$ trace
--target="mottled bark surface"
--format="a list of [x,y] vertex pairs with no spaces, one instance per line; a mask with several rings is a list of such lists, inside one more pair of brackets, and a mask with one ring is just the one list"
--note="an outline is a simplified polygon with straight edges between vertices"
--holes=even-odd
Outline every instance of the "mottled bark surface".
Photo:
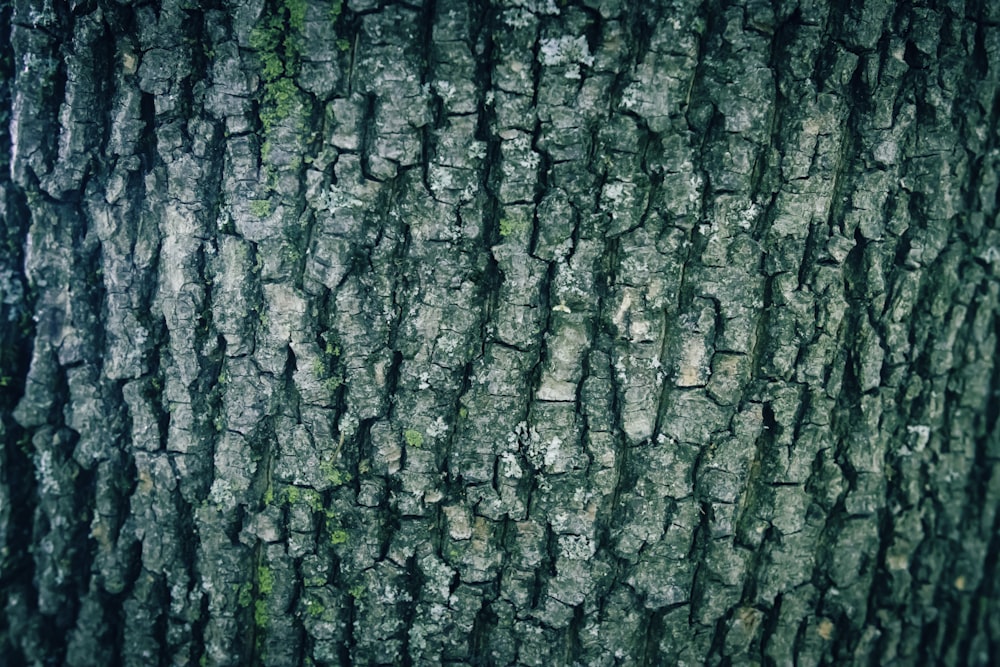
[[532,0],[501,1],[238,0],[141,2],[16,0],[0,7],[3,41],[0,291],[2,457],[0,461],[0,653],[10,665],[341,665],[996,664],[1000,659],[1000,527],[998,146],[1000,5],[986,0],[893,2]]

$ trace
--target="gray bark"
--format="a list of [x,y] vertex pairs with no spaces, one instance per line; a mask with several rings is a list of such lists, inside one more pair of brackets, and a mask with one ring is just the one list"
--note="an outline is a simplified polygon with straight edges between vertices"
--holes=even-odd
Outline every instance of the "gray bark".
[[916,2],[523,0],[500,1],[220,0],[211,3],[17,0],[0,8],[3,125],[0,392],[0,652],[11,665],[339,665],[996,664],[1000,661],[1000,452],[998,150],[1000,5],[986,0]]

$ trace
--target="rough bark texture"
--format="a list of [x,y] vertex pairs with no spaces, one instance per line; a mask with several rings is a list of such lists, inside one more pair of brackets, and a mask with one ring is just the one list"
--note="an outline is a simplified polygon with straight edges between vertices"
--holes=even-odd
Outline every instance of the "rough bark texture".
[[173,0],[151,2],[17,0],[2,7],[2,160],[2,458],[0,462],[0,654],[12,665],[340,665],[998,664],[1000,530],[998,145],[1000,4],[986,0],[673,2],[571,1]]

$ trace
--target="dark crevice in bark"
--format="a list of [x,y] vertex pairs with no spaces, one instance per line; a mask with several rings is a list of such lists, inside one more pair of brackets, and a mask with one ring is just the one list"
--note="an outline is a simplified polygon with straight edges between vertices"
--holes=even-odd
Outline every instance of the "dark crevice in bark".
[[[21,254],[25,229],[21,229],[23,222],[28,220],[30,214],[26,207],[22,207],[23,216],[13,216],[14,193],[10,183],[10,162],[12,154],[12,139],[10,129],[10,122],[12,118],[12,87],[14,80],[14,67],[15,53],[9,38],[0,41],[0,183],[3,211],[11,218],[4,227],[5,238],[3,248],[15,256]],[[9,36],[11,32],[11,4],[5,3],[0,9],[0,34]]]
[[531,47],[531,58],[530,62],[531,68],[531,94],[530,107],[534,112],[529,120],[533,122],[533,127],[537,125],[537,112],[540,87],[542,72],[542,61],[540,57],[542,27],[544,23],[542,19],[536,24]]
[[963,613],[963,606],[955,591],[953,580],[939,583],[939,592],[936,596],[935,607],[943,612],[940,637],[940,648],[934,651],[934,655],[951,657],[960,638],[965,634],[963,626],[967,619]]
[[[836,505],[842,505],[845,497],[857,488],[858,472],[851,459],[852,447],[863,447],[863,441],[856,437],[851,438],[850,425],[863,423],[863,416],[860,410],[860,393],[853,369],[852,355],[848,354],[841,393],[838,399],[838,407],[832,418],[830,427],[836,438],[833,450],[833,460],[840,469],[846,483],[846,488],[841,493]],[[831,510],[834,514],[838,511],[836,506]],[[857,457],[862,452],[853,452]]]
[[[32,510],[37,501],[38,492],[31,452],[33,447],[30,433],[9,420],[8,413],[4,409],[3,426],[6,443],[0,460],[3,464],[1,481],[7,486],[11,505],[20,509],[5,515],[7,539],[16,544],[29,544],[32,540]],[[2,554],[0,573],[0,583],[4,588],[31,581],[33,577],[34,564],[27,549]],[[6,620],[5,616],[0,619],[0,624]]]
[[[67,81],[67,65],[65,59],[61,57],[65,42],[61,42],[58,47],[54,46],[57,64],[48,81],[42,81],[42,90],[49,93],[49,98],[46,110],[52,114],[49,125],[51,127],[60,127],[59,111],[65,101]],[[59,132],[48,132],[42,138],[41,145],[45,159],[45,169],[48,176],[58,163],[59,143]],[[72,30],[64,28],[62,32],[63,36],[56,39],[71,41]],[[58,199],[62,193],[46,191],[46,194]]]
[[760,659],[761,664],[767,667],[776,667],[776,662],[766,651],[777,631],[779,627],[782,606],[784,598],[784,593],[778,593],[775,598],[773,605],[763,610],[764,614],[761,624],[761,633],[758,641],[752,654]]
[[759,312],[755,325],[752,340],[752,346],[749,352],[751,364],[750,377],[754,379],[750,394],[752,402],[759,402],[771,373],[770,358],[774,342],[771,335],[772,323],[772,310],[777,307],[774,302],[774,276],[766,273],[761,266],[761,272],[765,275]]
[[[773,471],[768,469],[768,453],[773,447],[774,440],[773,429],[775,422],[770,403],[763,403],[762,408],[762,430],[754,444],[755,450],[754,456],[750,464],[744,488],[745,499],[742,503],[741,511],[736,515],[734,544],[754,553],[755,562],[750,571],[759,571],[760,559],[764,557],[766,551],[762,546],[772,534],[772,528],[761,525],[765,518],[757,514],[771,505],[773,492],[768,482]],[[753,577],[749,577],[745,583],[742,598],[747,599],[755,599],[757,582]]]
[[539,155],[538,165],[536,173],[536,179],[532,203],[532,215],[530,235],[528,245],[528,254],[535,257],[542,223],[538,215],[539,206],[551,188],[550,179],[553,167],[553,161],[549,152],[540,147],[542,135],[542,123],[536,119],[533,129],[531,143],[532,151]]
[[[632,46],[630,56],[632,66],[637,65],[643,61],[651,45],[651,37],[654,28],[659,18],[656,6],[651,3],[642,3],[636,4],[628,3],[625,10],[626,14],[625,21]],[[714,13],[709,9],[706,14],[710,16]]]
[[[614,372],[610,365],[601,370],[607,372],[612,390],[610,394],[612,436],[615,441],[617,455],[613,471],[614,481],[611,494],[606,503],[607,510],[605,519],[598,521],[595,532],[596,553],[612,553],[613,549],[614,517],[622,502],[622,494],[631,486],[626,486],[625,476],[630,474],[628,448],[624,446],[624,434],[622,420],[622,413],[618,389],[615,385]],[[602,350],[607,348],[601,340],[607,336],[595,326],[594,337],[594,345]],[[602,297],[601,304],[605,303]],[[603,308],[597,312],[602,312]]]
[[[590,376],[591,352],[593,348],[592,344],[583,352],[581,363],[581,376],[574,395],[574,412],[580,423],[579,439],[582,444],[582,449],[587,459],[587,464],[585,472],[590,472],[595,460],[593,452],[586,446],[590,436],[590,417],[584,407],[584,387]],[[592,320],[586,324],[592,342],[595,337],[594,328],[591,324]]]
[[371,434],[372,426],[376,423],[377,419],[364,419],[359,422],[353,439],[356,446],[356,450],[355,457],[358,462],[365,460],[372,461],[373,449]]
[[547,581],[555,576],[555,562],[557,550],[556,536],[549,525],[545,525],[545,547],[540,563],[534,568],[533,579],[530,592],[530,602],[527,609],[538,610],[543,601],[543,597],[546,593],[546,587]]
[[[977,542],[988,535],[980,551],[983,557],[979,563],[983,569],[974,592],[975,599],[987,600],[995,598],[996,578],[990,570],[990,563],[997,564],[1000,551],[1000,514],[993,510],[992,526],[986,523],[984,514],[988,511],[990,475],[994,467],[989,452],[998,436],[997,414],[1000,407],[999,392],[995,388],[982,398],[983,410],[974,421],[980,425],[970,437],[974,438],[974,458],[970,468],[970,476],[965,491],[965,507],[970,509],[963,513],[960,531]],[[964,590],[962,574],[957,578],[942,587],[957,609],[955,614],[947,615],[953,620],[948,626],[945,643],[959,653],[961,664],[973,664],[979,660],[974,654],[974,639],[978,633],[988,631],[989,619],[984,617],[984,606],[966,602],[968,617],[964,619],[960,616],[962,597],[954,589]],[[974,299],[966,315],[967,327],[973,330],[978,308],[983,306]],[[1000,387],[1000,364],[994,363],[988,387]],[[954,414],[945,414],[946,423],[961,423],[963,417],[957,409]],[[995,337],[1000,332],[1000,325],[994,315],[992,332]],[[982,284],[978,291],[980,298],[985,299],[989,290]],[[973,349],[977,342],[970,339],[966,344]],[[961,549],[957,549],[956,559],[962,559]],[[961,404],[963,397],[959,396],[954,404]]]
[[471,10],[470,40],[473,47],[473,53],[478,55],[474,74],[477,114],[474,139],[486,143],[486,153],[481,171],[479,186],[485,197],[482,207],[482,240],[486,258],[485,269],[477,286],[482,305],[479,333],[480,347],[477,359],[481,359],[486,353],[488,345],[495,343],[489,332],[498,304],[500,290],[504,277],[496,257],[489,249],[500,241],[500,228],[501,208],[497,192],[499,188],[500,169],[495,168],[500,158],[500,140],[495,132],[496,118],[494,106],[486,102],[493,94],[493,69],[496,57],[493,37],[497,27],[496,11],[486,1],[479,1]]
[[[578,9],[587,16],[588,20],[583,30],[583,35],[586,40],[588,51],[592,54],[597,52],[601,45],[601,39],[605,31],[605,22],[599,10],[592,7],[582,6]],[[591,68],[587,68],[580,80],[580,86],[578,90],[582,89],[585,78],[591,74]]]
[[381,180],[372,175],[370,160],[377,132],[375,119],[378,112],[379,99],[375,93],[365,93],[364,98],[364,105],[358,128],[360,137],[359,152],[361,171],[364,178],[371,180]]
[[[991,527],[991,534],[983,561],[985,571],[975,594],[975,600],[985,601],[996,600],[1000,594],[1000,578],[997,563],[1000,563],[1000,512],[996,512]],[[1000,655],[1000,639],[991,632],[991,608],[989,602],[972,603],[969,631],[964,640],[964,653],[969,665],[973,663],[969,656],[978,637],[985,636],[989,656]],[[994,430],[994,439],[999,431]],[[993,563],[991,572],[989,563]]]
[[411,632],[418,619],[418,605],[420,594],[425,582],[425,578],[414,557],[409,557],[405,565],[404,586],[407,596],[400,604],[402,608],[399,614],[402,627],[400,631],[402,637],[399,660],[402,667],[414,667],[410,645]]
[[206,28],[206,11],[219,10],[224,0],[203,0],[194,6],[183,7],[184,18],[183,22],[185,37],[189,42],[187,53],[192,75],[182,80],[184,93],[183,98],[189,106],[182,112],[184,118],[189,119],[201,115],[193,113],[197,106],[195,88],[197,84],[203,82],[207,79],[213,56],[211,52],[214,46]]
[[[14,420],[11,413],[24,396],[36,333],[37,294],[24,272],[24,245],[32,215],[23,193],[10,182],[8,160],[11,144],[9,128],[13,54],[9,41],[3,39],[0,43],[0,122],[3,126],[0,139],[0,207],[4,220],[0,234],[0,269],[7,277],[5,281],[6,297],[0,305],[0,431],[4,443],[0,456],[0,483],[4,484],[8,506],[0,517],[5,524],[6,542],[0,554],[0,590],[4,590],[8,605],[20,601],[26,605],[22,621],[8,611],[0,615],[0,652],[7,654],[11,660],[24,659],[21,648],[13,643],[26,640],[20,626],[30,617],[37,618],[37,604],[31,583],[35,576],[35,564],[28,546],[33,543],[33,517],[40,493],[33,457],[32,429],[23,427]],[[10,9],[10,5],[0,8],[0,32],[9,34]],[[10,544],[25,546],[19,549],[9,549]]]
[[[887,564],[887,557],[897,531],[896,519],[894,513],[894,509],[890,508],[880,509],[876,512],[879,544],[873,559],[874,574],[871,588],[866,600],[865,619],[865,624],[876,628],[879,622],[878,613],[880,609],[893,607],[891,596],[892,592],[890,583],[892,575]],[[889,498],[895,491],[893,481],[889,480],[887,484],[886,497]],[[887,461],[886,468],[890,467]]]
[[[102,19],[100,26],[102,34],[86,46],[90,48],[90,53],[76,53],[77,57],[88,63],[86,74],[91,76],[94,101],[100,106],[93,111],[96,118],[93,130],[96,136],[88,137],[88,144],[94,147],[96,155],[101,156],[106,155],[106,147],[110,136],[112,107],[115,96],[115,82],[103,73],[115,71],[115,33],[107,21]],[[96,167],[91,163],[85,173],[83,186],[86,185]],[[87,191],[86,187],[81,187],[80,191]]]
[[[394,535],[399,532],[402,519],[402,515],[397,505],[391,501],[393,496],[401,494],[403,490],[401,481],[397,478],[390,478],[386,484],[388,502],[380,508],[381,524],[379,528],[379,545],[377,561],[383,561],[387,559]],[[406,465],[405,450],[400,462],[400,466],[405,469]]]
[[585,611],[583,603],[573,607],[573,616],[566,631],[566,648],[565,659],[567,664],[578,664],[578,660],[583,654],[583,647],[581,641],[580,635],[585,623]]
[[532,423],[532,408],[534,404],[533,398],[535,397],[540,386],[545,365],[549,358],[548,343],[547,339],[553,327],[553,312],[551,308],[551,304],[557,266],[553,261],[546,264],[546,274],[539,286],[537,307],[545,314],[537,344],[537,355],[526,375],[526,389],[524,397],[528,403],[528,424]]
[[710,73],[710,65],[705,56],[710,42],[710,38],[714,37],[714,20],[712,11],[706,8],[704,14],[705,28],[699,34],[697,57],[684,107],[684,120],[690,133],[696,137],[700,137],[697,148],[694,152],[696,159],[695,163],[699,173],[703,178],[703,187],[708,187],[709,183],[701,158],[704,154],[707,137],[707,130],[716,111],[715,105],[707,89]]
[[[389,347],[393,350],[391,363],[388,371],[386,375],[386,385],[385,396],[390,397],[395,397],[399,382],[401,370],[404,359],[402,353],[396,350],[392,340],[390,340]],[[388,413],[391,417],[393,410],[393,405],[391,401],[388,406]]]
[[734,617],[736,613],[736,609],[730,608],[719,618],[715,622],[712,628],[712,641],[708,653],[708,660],[723,667],[731,667],[733,663],[731,658],[726,653],[725,640],[728,632],[734,621]]
[[805,241],[803,255],[799,268],[797,280],[799,288],[808,285],[811,281],[810,273],[814,268],[822,251],[820,243],[830,236],[830,230],[828,226],[823,224],[810,224]]
[[[433,55],[434,50],[433,35],[435,18],[438,12],[436,0],[428,0],[420,6],[412,8],[417,12],[417,36],[416,41],[419,46],[421,70],[420,82],[425,85],[434,78],[434,67],[435,63]],[[440,99],[437,95],[432,93],[432,97],[436,99],[440,107]]]
[[637,634],[642,633],[641,642],[637,659],[638,664],[651,667],[657,663],[661,654],[660,645],[662,638],[662,627],[665,610],[658,609],[653,611],[646,610],[643,614],[644,618],[637,630]]
[[[273,425],[273,421],[269,419],[265,421],[246,437],[255,469],[248,491],[248,496],[251,500],[250,507],[257,511],[263,511],[267,508],[266,496],[273,487],[272,474],[276,453],[274,444],[277,440]],[[288,402],[292,406],[297,407],[299,403],[299,398],[296,391]],[[196,533],[184,531],[180,534],[192,535]]]
[[149,593],[150,608],[158,610],[153,620],[151,635],[153,640],[159,649],[155,658],[158,667],[168,667],[170,663],[168,658],[169,652],[168,631],[169,621],[167,609],[169,609],[169,598],[170,594],[167,588],[164,574],[151,577],[153,581]]
[[476,615],[468,638],[470,661],[471,665],[491,666],[495,663],[488,656],[490,644],[491,632],[497,625],[499,618],[493,610],[489,600],[484,597],[482,604]]

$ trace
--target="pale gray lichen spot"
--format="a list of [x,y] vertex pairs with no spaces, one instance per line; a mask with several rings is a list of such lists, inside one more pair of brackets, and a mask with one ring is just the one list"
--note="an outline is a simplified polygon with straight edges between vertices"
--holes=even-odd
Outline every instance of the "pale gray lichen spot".
[[586,37],[582,36],[566,36],[541,40],[539,52],[542,64],[546,66],[554,66],[563,65],[567,67],[564,76],[570,79],[581,79],[581,66],[591,67],[594,62],[594,57],[590,52]]

